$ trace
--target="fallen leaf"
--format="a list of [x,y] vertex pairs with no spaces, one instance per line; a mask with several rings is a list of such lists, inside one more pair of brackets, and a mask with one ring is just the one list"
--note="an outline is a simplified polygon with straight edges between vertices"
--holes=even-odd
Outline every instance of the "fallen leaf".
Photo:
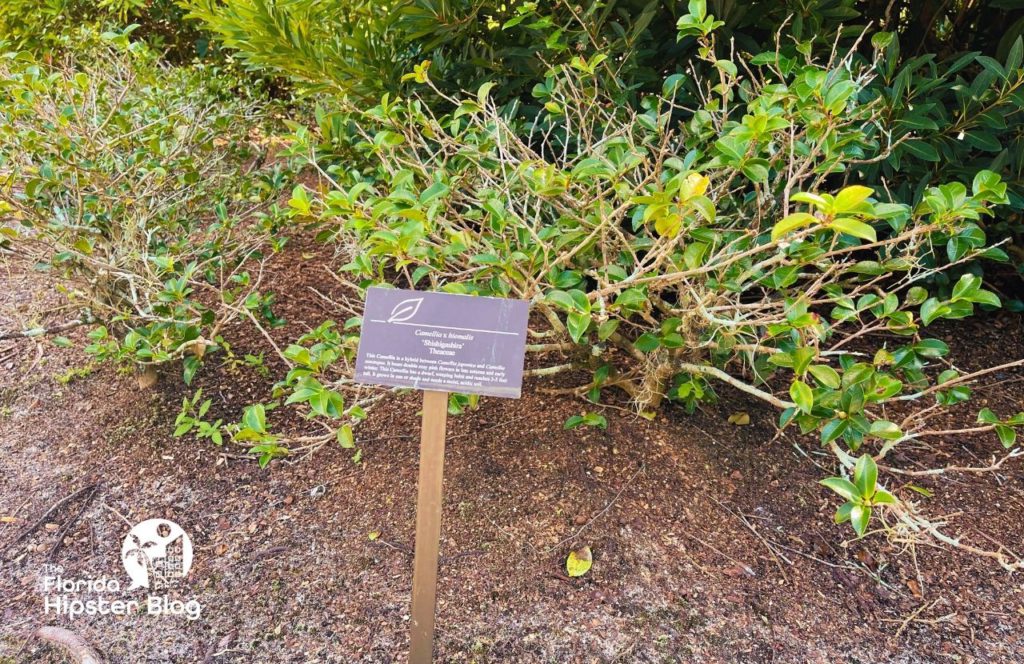
[[571,551],[566,560],[566,568],[567,572],[570,577],[580,577],[587,573],[592,567],[592,553],[589,546],[585,546],[579,549]]
[[734,425],[741,426],[750,425],[750,417],[748,413],[741,411],[731,414],[728,418],[728,422]]
[[368,535],[368,539],[371,541],[375,541],[380,537],[381,533],[380,531],[371,531]]
[[16,523],[18,520],[18,518],[13,516],[0,516],[0,523]]
[[914,597],[919,599],[923,598],[923,594],[919,582],[915,579],[910,579],[906,581],[906,585],[913,595]]
[[223,543],[216,546],[214,550],[216,556],[221,556],[227,552],[228,548],[226,544]]
[[58,530],[60,526],[58,524],[54,523],[46,523],[44,526],[45,530],[50,531],[54,531]]
[[933,497],[934,493],[929,489],[912,484],[908,484],[906,487],[927,498]]

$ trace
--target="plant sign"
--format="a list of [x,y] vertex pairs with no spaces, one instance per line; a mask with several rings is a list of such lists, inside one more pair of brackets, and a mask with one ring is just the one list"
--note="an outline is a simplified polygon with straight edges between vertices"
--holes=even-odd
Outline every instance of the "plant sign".
[[369,288],[367,293],[355,377],[358,382],[412,388],[518,398],[520,394],[528,312],[527,301],[381,288]]
[[424,389],[411,620],[410,662],[421,664],[432,660],[442,493],[443,468],[448,392],[455,392],[513,398],[520,397],[528,317],[528,301],[375,287],[367,290],[355,375],[357,382]]

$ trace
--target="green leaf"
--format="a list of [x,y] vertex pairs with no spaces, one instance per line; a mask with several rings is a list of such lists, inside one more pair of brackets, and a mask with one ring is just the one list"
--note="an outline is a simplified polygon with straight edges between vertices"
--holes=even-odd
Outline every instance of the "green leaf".
[[812,389],[806,384],[799,380],[795,380],[791,385],[789,393],[794,402],[801,411],[805,413],[810,413],[814,401]]
[[903,436],[900,428],[894,423],[883,419],[872,422],[869,433],[873,436],[887,440],[896,440]]
[[813,365],[807,370],[824,386],[833,389],[839,389],[841,380],[837,371],[826,365]]
[[549,302],[555,304],[563,309],[570,311],[574,309],[575,305],[573,299],[567,292],[560,290],[552,290],[547,293],[545,299]]
[[836,418],[826,423],[822,429],[821,434],[821,444],[826,445],[843,435],[849,426],[849,420]]
[[835,523],[840,524],[849,521],[850,519],[852,508],[854,507],[855,503],[848,501],[838,508],[834,517]]
[[833,220],[829,223],[829,228],[872,242],[877,241],[876,233],[874,228],[868,224],[849,217],[840,217]]
[[819,484],[833,491],[845,499],[853,501],[859,499],[860,494],[856,486],[847,479],[839,477],[831,477],[819,481]]
[[342,448],[347,449],[351,449],[355,447],[353,431],[350,425],[346,424],[340,427],[339,427],[336,434],[337,440]]
[[484,83],[478,88],[477,99],[480,106],[484,107],[491,89],[495,86],[495,82],[489,81]]
[[868,187],[859,185],[854,185],[842,189],[835,197],[833,208],[835,212],[840,213],[849,212],[854,210],[869,197],[873,194],[873,190]]
[[610,319],[601,324],[598,328],[597,333],[600,341],[605,341],[613,335],[621,322],[617,319]]
[[872,499],[872,504],[894,504],[897,502],[895,496],[887,490],[881,489],[877,489]]
[[871,514],[871,507],[860,505],[854,505],[851,510],[850,515],[851,524],[856,532],[858,536],[862,536],[866,533]]
[[877,466],[873,458],[870,454],[863,454],[858,460],[854,469],[854,481],[861,496],[871,496],[875,493],[878,471]]
[[932,297],[925,301],[925,303],[921,306],[920,311],[921,320],[925,326],[929,325],[933,321],[949,312],[949,307],[941,302],[936,298]]
[[580,343],[589,328],[591,321],[591,315],[588,313],[582,313],[574,311],[568,314],[567,319],[567,325],[570,336],[575,343]]
[[773,226],[771,237],[772,241],[775,241],[789,233],[799,228],[820,222],[817,218],[807,213],[799,212],[790,214],[785,217]]
[[265,433],[265,407],[261,404],[254,404],[245,408],[242,420],[242,424],[247,428],[258,433]]
[[922,160],[932,162],[936,162],[940,160],[939,155],[934,147],[922,140],[918,139],[913,139],[903,143],[904,148],[913,155]]
[[563,426],[565,430],[576,428],[584,423],[584,417],[579,415],[574,415],[566,419]]
[[769,173],[767,166],[758,162],[752,161],[743,165],[741,169],[745,176],[752,181],[756,183],[765,183],[768,181]]
[[988,408],[983,408],[979,413],[977,419],[977,423],[992,424],[998,424],[1000,421],[993,411]]
[[191,355],[184,358],[183,363],[183,379],[186,385],[191,385],[193,379],[200,365],[200,360],[196,357]]
[[1008,449],[1015,444],[1017,435],[1016,430],[1011,427],[1001,424],[995,426],[995,430],[998,437],[1003,446]]
[[828,201],[820,195],[808,192],[797,192],[791,196],[790,200],[796,202],[801,202],[810,204],[820,210],[825,210],[830,207]]
[[650,352],[656,349],[660,346],[660,341],[657,336],[650,333],[643,333],[634,343],[634,347],[641,352]]

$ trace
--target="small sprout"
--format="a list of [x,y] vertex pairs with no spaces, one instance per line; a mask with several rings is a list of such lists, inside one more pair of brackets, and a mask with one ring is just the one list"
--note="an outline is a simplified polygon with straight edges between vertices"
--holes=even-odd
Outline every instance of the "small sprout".
[[832,477],[821,480],[821,484],[847,500],[835,513],[835,522],[839,524],[849,521],[859,537],[866,533],[873,506],[896,504],[897,500],[893,494],[877,485],[878,467],[870,454],[864,454],[858,460],[854,468],[853,481],[839,477]]

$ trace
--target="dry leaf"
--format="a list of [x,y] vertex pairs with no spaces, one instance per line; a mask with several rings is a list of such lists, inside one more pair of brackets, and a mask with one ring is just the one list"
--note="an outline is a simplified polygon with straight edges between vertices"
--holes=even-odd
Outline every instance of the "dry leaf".
[[54,531],[58,530],[60,526],[58,524],[54,523],[46,523],[44,526],[45,530],[50,531]]
[[906,581],[906,584],[909,589],[914,597],[919,599],[923,598],[923,594],[919,582],[915,579],[910,579]]
[[740,426],[750,425],[750,417],[748,413],[741,411],[731,414],[728,418],[728,422],[735,425]]
[[18,518],[13,516],[0,516],[0,523],[16,523],[18,520]]
[[589,546],[585,546],[581,548],[570,552],[566,561],[566,568],[567,572],[570,577],[579,577],[584,575],[591,569],[592,563],[592,553]]

